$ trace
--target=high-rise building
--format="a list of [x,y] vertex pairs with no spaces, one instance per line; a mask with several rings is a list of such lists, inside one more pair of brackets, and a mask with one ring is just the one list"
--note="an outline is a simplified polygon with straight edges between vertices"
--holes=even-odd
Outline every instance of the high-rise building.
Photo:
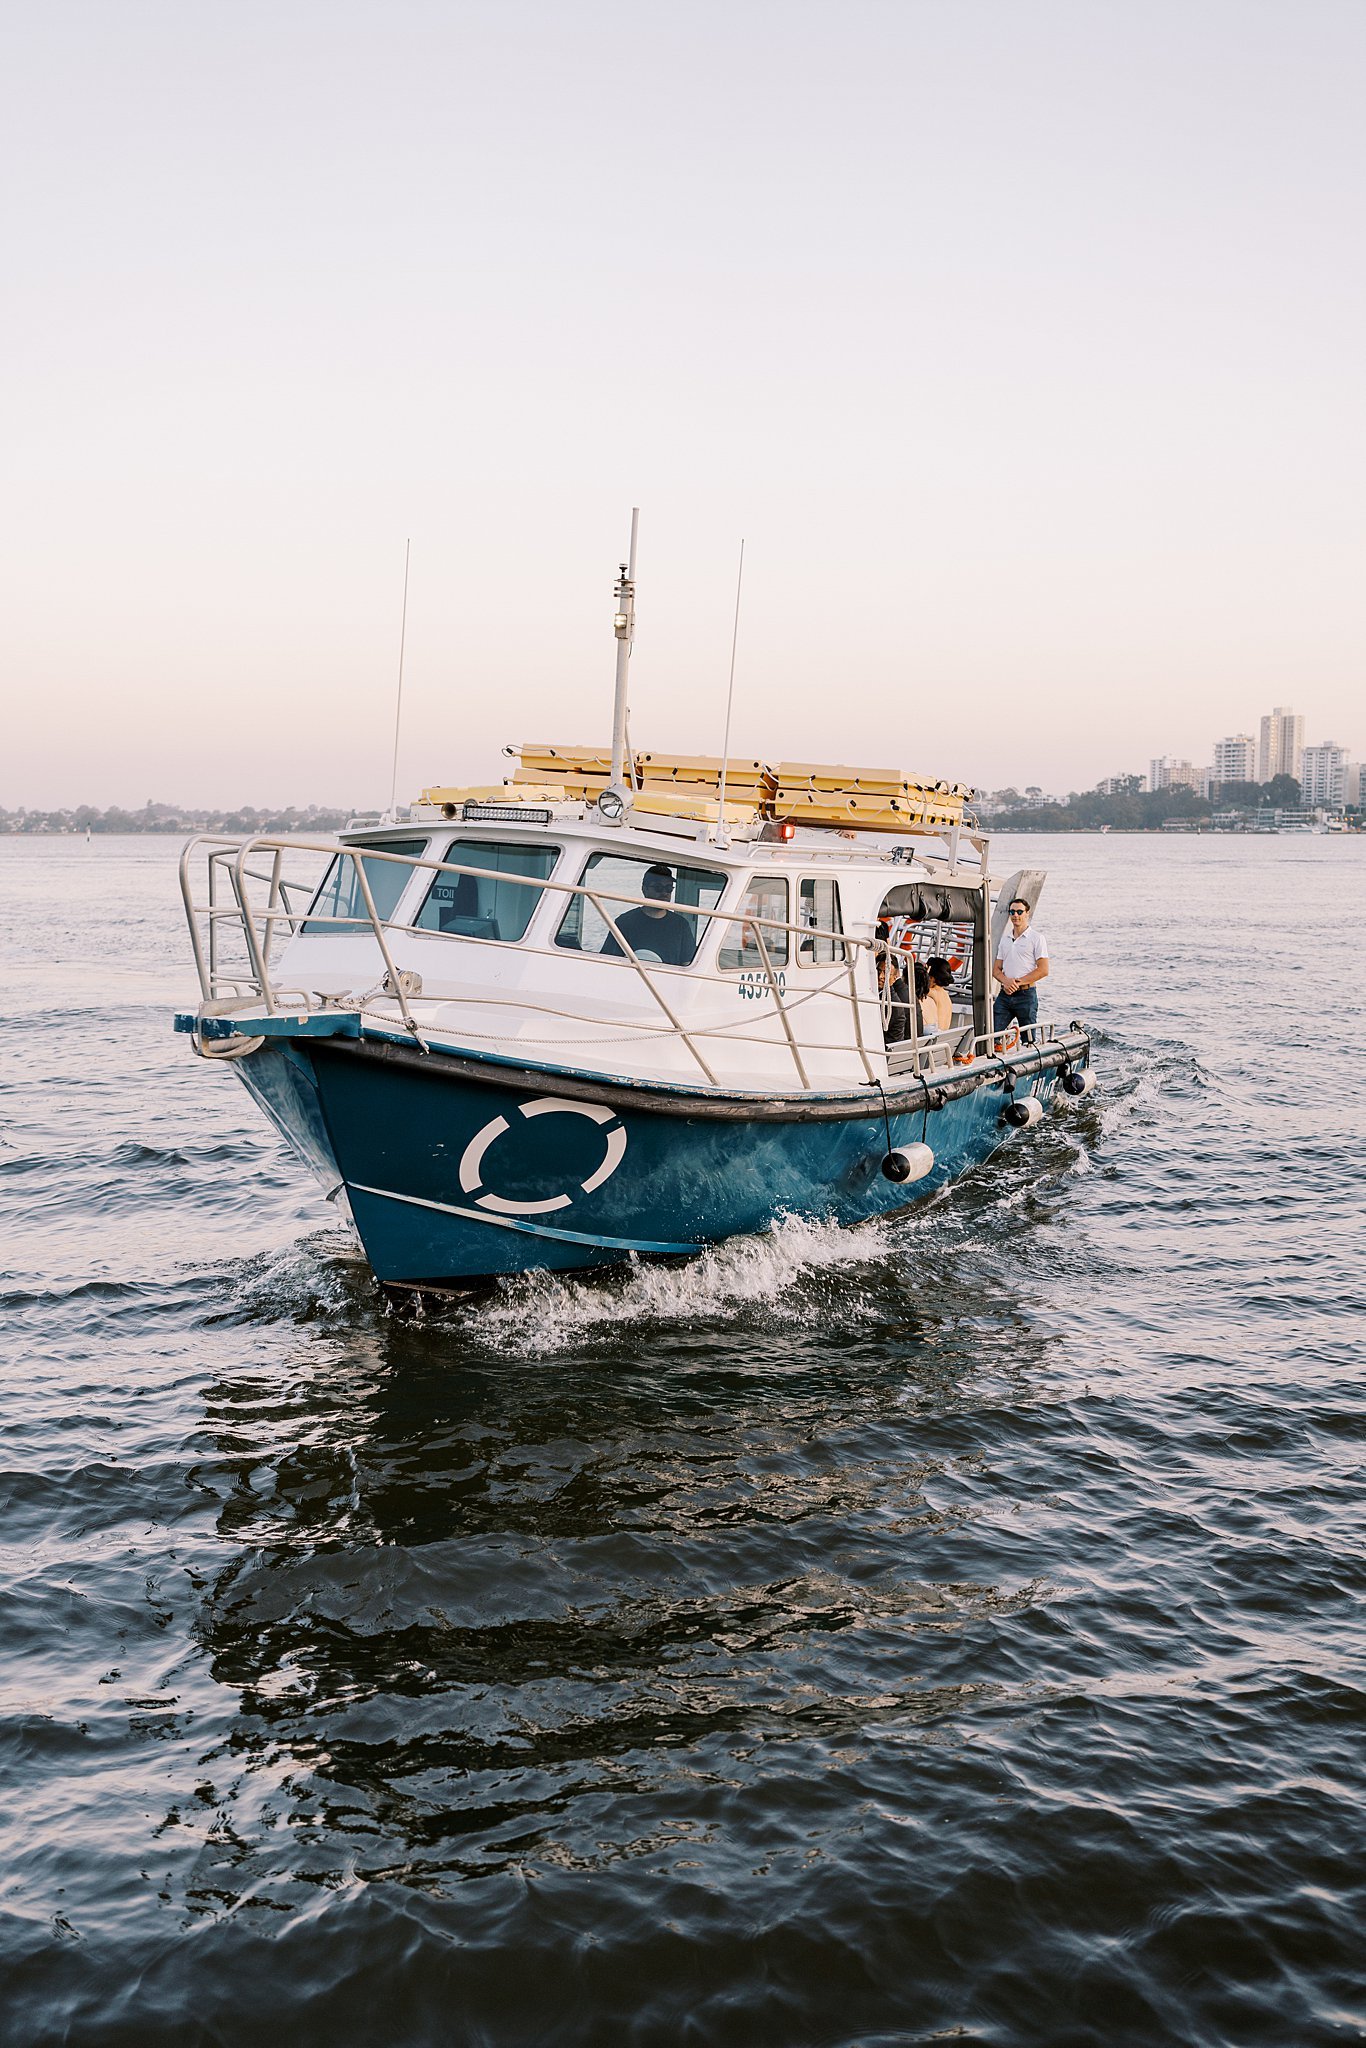
[[1150,762],[1149,789],[1155,792],[1177,787],[1196,788],[1196,772],[1189,761],[1168,757],[1163,757]]
[[1344,804],[1356,808],[1361,805],[1361,790],[1362,764],[1349,762],[1346,767],[1344,778]]
[[1256,741],[1251,735],[1239,734],[1216,741],[1213,748],[1212,775],[1214,782],[1221,784],[1226,783],[1253,782],[1258,780],[1258,750]]
[[1136,774],[1122,774],[1102,779],[1097,786],[1097,793],[1110,796],[1145,793],[1149,787],[1147,778]]
[[1346,748],[1327,740],[1320,745],[1304,748],[1302,755],[1301,789],[1303,805],[1314,808],[1339,809],[1345,803],[1348,762]]
[[1304,725],[1303,715],[1297,715],[1288,707],[1277,707],[1261,719],[1257,779],[1264,783],[1282,773],[1300,780]]

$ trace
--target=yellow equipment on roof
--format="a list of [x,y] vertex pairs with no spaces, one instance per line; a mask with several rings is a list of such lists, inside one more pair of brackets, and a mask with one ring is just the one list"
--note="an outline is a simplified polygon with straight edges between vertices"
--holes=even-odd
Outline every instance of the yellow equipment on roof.
[[799,823],[840,825],[850,830],[911,831],[950,827],[962,821],[964,805],[972,790],[965,785],[922,781],[895,769],[874,769],[783,761],[777,769],[776,815]]
[[[856,830],[907,833],[941,830],[960,823],[971,791],[966,785],[915,778],[900,770],[784,761],[775,768],[760,759],[729,757],[725,764],[726,821],[735,824],[758,818]],[[526,742],[513,750],[519,761],[511,783],[498,788],[423,790],[424,803],[490,802],[531,803],[595,799],[611,779],[611,750]],[[721,790],[721,758],[639,751],[630,758],[634,810],[647,813],[700,817],[714,815]]]
[[[720,788],[722,758],[642,752],[634,757],[637,784],[644,792],[660,785],[695,792],[717,792]],[[738,757],[726,757],[726,797],[760,807],[771,801],[776,790],[774,771],[763,761]]]

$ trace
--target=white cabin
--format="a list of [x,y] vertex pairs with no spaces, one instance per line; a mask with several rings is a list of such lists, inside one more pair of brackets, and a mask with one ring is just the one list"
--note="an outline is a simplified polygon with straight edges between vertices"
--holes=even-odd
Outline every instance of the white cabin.
[[[889,1066],[875,955],[879,920],[913,908],[956,937],[953,1042],[985,1032],[987,893],[982,841],[971,840],[965,860],[957,841],[759,821],[722,825],[708,817],[632,814],[614,827],[591,800],[526,801],[510,786],[502,801],[422,802],[396,822],[353,820],[340,843],[375,859],[337,855],[303,920],[270,966],[277,1002],[360,1002],[372,1018],[397,1007],[388,967],[405,978],[406,1007],[419,1031],[434,1044],[524,1056],[530,1062],[667,1083],[769,1092],[776,1088],[843,1089],[886,1076]],[[383,957],[360,880],[362,866],[390,957]],[[658,903],[662,869],[672,886]]]

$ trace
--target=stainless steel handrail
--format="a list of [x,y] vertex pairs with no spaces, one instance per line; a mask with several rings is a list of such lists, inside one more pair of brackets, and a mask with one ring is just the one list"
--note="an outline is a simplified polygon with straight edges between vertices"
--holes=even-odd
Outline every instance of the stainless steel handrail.
[[[404,1027],[420,1045],[424,1043],[388,942],[387,932],[419,930],[379,916],[365,868],[370,861],[551,892],[564,898],[585,897],[614,935],[621,952],[667,1020],[668,1035],[678,1035],[712,1086],[716,1075],[696,1042],[701,1037],[772,1043],[768,1034],[754,1035],[727,1023],[684,1024],[605,906],[658,908],[653,899],[547,877],[529,876],[376,847],[338,846],[336,842],[254,835],[244,840],[205,834],[188,841],[180,860],[180,883],[201,990],[206,1002],[216,1000],[224,983],[239,993],[244,982],[221,972],[218,927],[226,919],[240,922],[254,982],[269,1015],[279,1007],[269,965],[278,927],[295,936],[304,924],[373,932],[386,972],[385,993],[393,999]],[[864,1005],[882,1006],[878,990],[859,991],[856,955],[908,957],[883,940],[800,922],[721,910],[718,906],[684,910],[699,925],[699,948],[710,922],[753,930],[766,984],[803,1088],[811,1086],[791,1014],[847,978],[856,1049],[868,1080],[879,1078],[863,1029]],[[290,891],[314,898],[317,885],[283,876],[282,863],[286,851],[350,859],[366,916],[339,917],[290,906]],[[803,941],[831,941],[835,971],[820,987],[785,993],[764,933],[794,936],[794,955]],[[922,1042],[913,1017],[910,1050],[912,1070],[943,1063],[947,1035]],[[209,902],[196,900],[190,877],[191,858],[201,851],[207,858]],[[690,967],[674,971],[712,986],[731,987],[731,970]],[[995,1035],[990,1029],[972,1038],[972,1061],[995,1056]],[[250,901],[249,881],[267,885],[267,903],[262,912]],[[220,902],[216,880],[220,865],[226,870],[233,901]],[[247,865],[258,850],[270,856],[269,872]],[[463,935],[422,930],[423,938],[463,941]],[[208,927],[207,960],[199,926],[202,918]],[[808,1049],[830,1052],[831,1044],[812,1042]],[[563,1005],[551,1013],[569,1017]]]
[[716,1085],[716,1076],[697,1047],[693,1038],[674,1013],[661,992],[654,984],[645,965],[639,958],[614,919],[595,895],[590,893],[588,899],[607,925],[626,957],[644,981],[648,990],[663,1010],[673,1028],[680,1036],[712,1085]]
[[776,977],[761,925],[761,920],[745,920],[751,922],[769,986],[774,996],[777,1009],[802,1087],[809,1088],[810,1082],[791,1025],[782,990]]

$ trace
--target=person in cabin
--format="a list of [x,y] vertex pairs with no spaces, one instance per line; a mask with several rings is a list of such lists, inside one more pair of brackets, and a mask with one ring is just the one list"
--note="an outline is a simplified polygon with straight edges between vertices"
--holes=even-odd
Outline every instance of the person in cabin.
[[928,962],[929,985],[926,1013],[927,1019],[926,1030],[945,1031],[952,1027],[952,1003],[953,969],[946,958],[937,955]]
[[907,974],[905,956],[890,946],[890,926],[885,919],[877,924],[876,935],[879,945],[877,956],[878,983],[886,1017],[884,1036],[888,1046],[904,1041],[911,1035],[910,1016],[910,986]]
[[998,987],[994,1003],[993,1022],[995,1032],[1003,1033],[1012,1021],[1022,1026],[1034,1025],[1038,1015],[1037,984],[1049,974],[1048,946],[1043,934],[1032,926],[1030,905],[1018,895],[1010,901],[1008,925],[1002,933],[992,971]]
[[[658,862],[647,869],[641,882],[641,895],[651,901],[615,915],[616,926],[636,957],[644,963],[684,967],[691,964],[697,947],[692,918],[668,907],[675,888],[675,877],[668,866]],[[600,952],[624,958],[624,950],[610,930]]]

